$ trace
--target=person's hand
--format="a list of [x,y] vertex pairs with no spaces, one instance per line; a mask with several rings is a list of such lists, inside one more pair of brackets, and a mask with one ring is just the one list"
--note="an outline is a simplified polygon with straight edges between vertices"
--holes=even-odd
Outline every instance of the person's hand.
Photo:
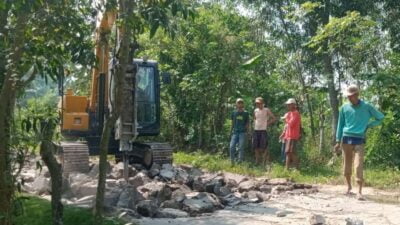
[[340,147],[340,143],[336,143],[336,145],[334,147],[334,152],[336,155],[340,155],[341,153]]

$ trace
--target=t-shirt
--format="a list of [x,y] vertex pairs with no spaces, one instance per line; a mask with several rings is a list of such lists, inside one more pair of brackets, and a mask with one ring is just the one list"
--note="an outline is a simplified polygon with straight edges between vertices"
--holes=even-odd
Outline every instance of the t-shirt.
[[[368,128],[373,127],[378,125],[383,121],[384,115],[376,109],[370,104],[366,102],[360,100],[358,105],[353,105],[350,103],[344,104],[341,108],[339,113],[339,117],[336,135],[336,141],[341,141],[343,136],[365,138],[365,133]],[[369,119],[373,118],[373,120]]]
[[301,119],[300,114],[296,109],[295,111],[291,111],[286,113],[284,117],[285,117],[285,121],[286,127],[284,135],[284,139],[298,140],[300,137],[301,123]]
[[232,112],[231,117],[233,125],[233,132],[236,133],[242,133],[246,132],[246,128],[249,120],[249,113],[246,111],[242,111],[240,112],[235,110],[235,111]]
[[262,109],[256,108],[254,111],[254,117],[255,115],[254,122],[254,130],[267,130],[268,114],[269,110],[268,108],[264,108]]

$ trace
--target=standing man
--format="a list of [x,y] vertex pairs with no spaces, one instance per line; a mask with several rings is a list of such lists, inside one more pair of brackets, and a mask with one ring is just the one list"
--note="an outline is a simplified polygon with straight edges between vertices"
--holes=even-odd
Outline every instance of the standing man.
[[236,110],[232,112],[231,116],[232,124],[231,132],[230,151],[230,156],[232,165],[235,163],[236,147],[238,144],[239,154],[239,162],[243,161],[244,153],[244,146],[246,138],[246,134],[248,130],[249,126],[249,114],[248,112],[244,110],[244,103],[243,99],[239,98],[236,101]]
[[[365,140],[366,129],[379,125],[385,116],[370,104],[359,99],[359,88],[355,85],[350,85],[347,89],[345,94],[350,102],[345,104],[340,108],[339,117],[336,135],[336,144],[334,149],[337,153],[342,145],[343,157],[343,171],[348,188],[346,194],[351,194],[351,179],[353,163],[354,162],[356,176],[356,180],[359,186],[357,197],[360,200],[365,200],[362,195],[363,177],[364,148]],[[370,121],[371,117],[375,120]]]
[[269,155],[267,150],[268,144],[267,127],[276,121],[276,117],[273,114],[268,108],[264,106],[264,100],[260,97],[255,98],[256,108],[254,111],[254,126],[253,143],[253,147],[255,150],[255,160],[257,164],[261,164],[265,165],[266,161],[269,160]]
[[298,169],[299,165],[299,159],[297,153],[296,145],[301,136],[301,117],[299,111],[298,113],[296,102],[294,98],[289,98],[285,103],[287,107],[288,111],[284,116],[285,124],[284,130],[280,137],[284,141],[285,145],[285,153],[286,157],[285,164],[286,170],[293,166]]

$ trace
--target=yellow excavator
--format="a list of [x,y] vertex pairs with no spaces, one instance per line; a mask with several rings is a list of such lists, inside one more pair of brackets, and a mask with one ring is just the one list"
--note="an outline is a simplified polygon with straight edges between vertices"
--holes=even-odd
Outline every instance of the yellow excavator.
[[[111,110],[115,96],[113,97],[115,60],[112,56],[109,45],[107,40],[101,40],[105,33],[111,33],[116,19],[116,11],[105,11],[97,15],[95,55],[98,61],[97,65],[92,71],[90,97],[84,96],[75,96],[72,89],[64,90],[64,82],[62,78],[59,85],[62,96],[59,104],[61,121],[61,134],[66,137],[78,138],[85,141],[69,141],[61,142],[60,149],[60,154],[64,172],[87,172],[89,168],[89,155],[98,155],[101,135],[105,118]],[[123,86],[123,110],[114,127],[109,144],[109,154],[115,155],[116,160],[128,163],[140,163],[149,168],[154,163],[162,164],[167,163],[172,163],[172,149],[169,143],[147,142],[138,142],[136,138],[140,136],[157,136],[160,132],[160,88],[161,80],[167,83],[171,80],[168,73],[160,73],[157,61],[149,60],[145,59],[135,59],[128,65]]]

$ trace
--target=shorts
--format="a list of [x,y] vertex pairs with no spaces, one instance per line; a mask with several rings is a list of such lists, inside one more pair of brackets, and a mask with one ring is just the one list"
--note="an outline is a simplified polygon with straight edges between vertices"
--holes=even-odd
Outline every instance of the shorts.
[[343,172],[344,176],[352,176],[353,164],[354,162],[354,168],[356,175],[356,181],[361,182],[363,181],[363,173],[364,151],[364,144],[359,145],[355,145],[347,144],[342,143],[343,155]]
[[292,139],[288,139],[286,140],[285,141],[285,153],[296,153],[296,147],[298,140]]
[[268,145],[268,141],[267,138],[268,138],[266,130],[255,130],[253,134],[253,148],[256,149],[266,149]]

